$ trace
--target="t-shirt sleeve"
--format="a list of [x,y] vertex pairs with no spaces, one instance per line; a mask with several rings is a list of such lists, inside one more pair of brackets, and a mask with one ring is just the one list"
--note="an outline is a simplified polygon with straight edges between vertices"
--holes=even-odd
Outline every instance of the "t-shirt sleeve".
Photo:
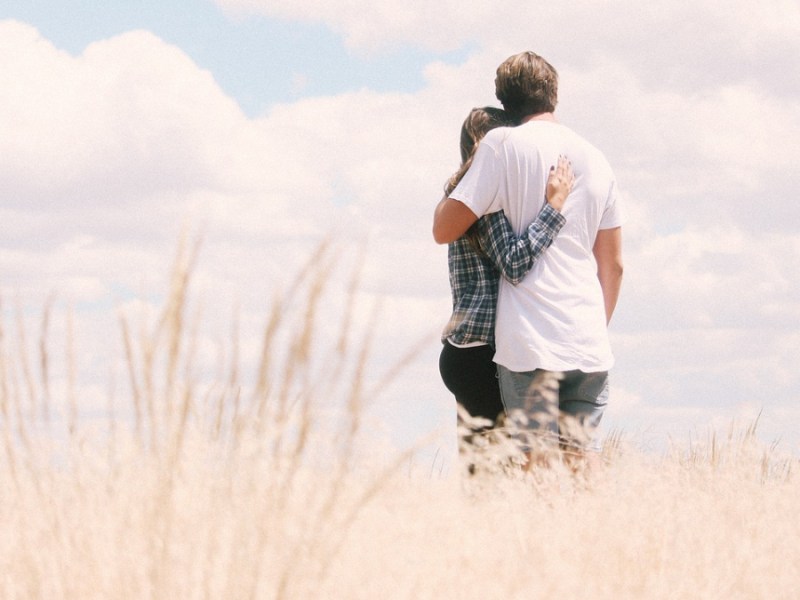
[[612,229],[622,225],[623,219],[622,211],[619,200],[619,195],[616,180],[612,179],[604,211],[600,220],[598,229]]
[[488,213],[497,211],[499,207],[496,203],[501,181],[502,168],[495,148],[484,140],[479,145],[474,156],[473,161],[467,172],[457,186],[449,197],[464,203],[478,218]]

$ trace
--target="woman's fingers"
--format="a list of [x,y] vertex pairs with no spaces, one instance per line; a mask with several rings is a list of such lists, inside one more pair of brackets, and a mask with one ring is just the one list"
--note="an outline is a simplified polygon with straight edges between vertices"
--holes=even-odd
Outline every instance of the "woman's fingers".
[[571,162],[564,156],[560,154],[558,161],[558,166],[556,170],[557,175],[563,180],[567,182],[571,185],[574,180],[574,173],[571,166]]
[[548,177],[548,185],[554,186],[554,188],[560,188],[568,194],[571,190],[575,177],[572,169],[571,162],[566,156],[559,155],[557,165],[551,165]]

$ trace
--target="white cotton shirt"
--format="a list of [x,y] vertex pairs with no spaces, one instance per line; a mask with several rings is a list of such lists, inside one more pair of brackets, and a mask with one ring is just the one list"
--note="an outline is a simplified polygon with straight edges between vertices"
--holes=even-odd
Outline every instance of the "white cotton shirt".
[[489,132],[480,143],[471,167],[450,197],[463,203],[479,217],[502,208],[519,236],[540,211],[545,201],[545,186],[549,169],[563,153],[570,161],[576,177],[574,185],[562,211],[566,222],[550,247],[517,286],[501,279],[496,320],[496,362],[513,371],[522,372],[539,368],[556,371],[579,370],[590,372],[609,370],[614,362],[607,331],[603,294],[597,276],[597,265],[592,251],[598,230],[616,228],[622,224],[614,175],[606,159],[596,148],[570,129],[556,122],[532,120],[515,128],[498,128]]

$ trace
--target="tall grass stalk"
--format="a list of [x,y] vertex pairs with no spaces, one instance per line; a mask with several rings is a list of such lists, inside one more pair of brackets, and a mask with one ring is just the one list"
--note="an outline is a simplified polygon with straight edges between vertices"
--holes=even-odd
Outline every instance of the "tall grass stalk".
[[[216,379],[199,368],[198,350],[202,317],[189,300],[197,247],[181,243],[164,306],[154,320],[119,312],[120,344],[126,363],[126,387],[111,381],[105,422],[84,415],[76,362],[79,345],[68,314],[65,344],[53,343],[54,301],[46,301],[38,343],[38,370],[33,368],[22,317],[12,337],[0,317],[0,478],[0,598],[86,599],[495,598],[793,598],[800,579],[797,459],[759,442],[753,426],[731,429],[659,456],[642,453],[617,430],[604,443],[604,468],[587,476],[560,462],[523,474],[513,440],[500,434],[470,447],[476,475],[434,476],[431,469],[409,471],[413,447],[375,465],[365,459],[381,450],[370,434],[369,409],[420,350],[414,346],[384,373],[371,373],[372,331],[378,312],[360,329],[356,309],[361,270],[357,264],[348,281],[340,325],[328,339],[320,333],[337,249],[331,241],[322,244],[283,293],[276,293],[266,314],[260,350],[249,368],[239,344],[241,321],[234,314],[229,353],[221,355]],[[65,385],[53,385],[61,363]]]

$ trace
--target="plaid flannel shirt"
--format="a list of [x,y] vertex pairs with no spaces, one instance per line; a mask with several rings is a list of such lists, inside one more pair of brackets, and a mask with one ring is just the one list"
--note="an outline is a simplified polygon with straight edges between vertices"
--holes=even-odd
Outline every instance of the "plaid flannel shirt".
[[464,235],[448,245],[448,261],[453,309],[451,317],[443,333],[442,341],[449,340],[456,344],[486,343],[494,346],[494,329],[500,274],[515,285],[521,281],[541,254],[549,247],[565,222],[564,216],[546,203],[538,216],[520,237],[516,236],[502,210],[482,216],[476,223],[483,253],[476,251]]

